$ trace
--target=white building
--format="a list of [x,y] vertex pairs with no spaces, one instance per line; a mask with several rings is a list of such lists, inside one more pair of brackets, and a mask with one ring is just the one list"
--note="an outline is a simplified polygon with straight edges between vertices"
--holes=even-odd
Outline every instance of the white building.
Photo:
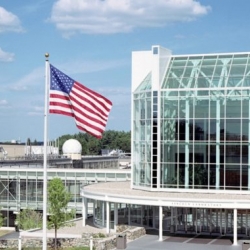
[[163,231],[199,234],[229,235],[233,236],[233,242],[236,246],[238,234],[248,235],[250,227],[250,126],[250,52],[240,53],[206,54],[173,56],[170,50],[157,46],[152,46],[152,50],[132,52],[132,119],[131,123],[132,131],[132,183],[102,183],[84,187],[81,194],[84,198],[83,214],[87,213],[87,199],[95,200],[94,221],[99,226],[105,226],[108,232],[116,229],[117,223],[139,224],[151,228],[159,229],[159,240],[163,239]]

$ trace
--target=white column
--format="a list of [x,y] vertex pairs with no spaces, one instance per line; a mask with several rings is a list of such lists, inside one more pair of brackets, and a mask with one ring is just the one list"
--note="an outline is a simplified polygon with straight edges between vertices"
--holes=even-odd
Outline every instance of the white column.
[[108,201],[106,201],[106,232],[109,233],[110,231],[110,226],[109,228],[110,222],[110,205]]
[[234,212],[234,234],[233,232],[234,237],[233,241],[233,245],[237,245],[237,210],[235,207]]
[[90,250],[93,250],[93,236],[91,236],[90,239]]
[[21,236],[19,236],[18,241],[18,250],[21,250],[22,248],[22,243]]
[[162,206],[159,206],[159,241],[163,241],[163,211]]
[[[157,112],[157,188],[159,189],[161,185],[161,174],[162,176],[161,162],[163,161],[161,158],[162,153],[161,152],[162,148],[161,143],[161,119],[160,115],[161,109],[161,100],[160,96],[161,91],[160,90],[160,86],[159,84],[160,82],[158,78],[158,84],[156,85],[158,89],[158,100],[157,107],[158,105]],[[158,66],[158,68],[160,64],[158,60],[157,64]],[[160,71],[159,67],[157,71],[160,72]],[[153,74],[152,72],[152,75],[156,73],[155,70]]]
[[[216,103],[216,189],[219,189],[220,183],[220,100],[217,100]],[[224,184],[225,186],[225,183]]]
[[86,199],[84,196],[82,199],[82,226],[85,227],[86,225],[86,202],[87,204]]
[[114,203],[114,231],[116,232],[117,231],[118,217],[118,204],[116,203]]
[[185,104],[186,102],[186,109],[185,114],[186,112],[185,125],[185,188],[188,188],[189,186],[189,135],[189,121],[190,117],[189,112],[189,101],[187,96],[186,99],[187,97]]

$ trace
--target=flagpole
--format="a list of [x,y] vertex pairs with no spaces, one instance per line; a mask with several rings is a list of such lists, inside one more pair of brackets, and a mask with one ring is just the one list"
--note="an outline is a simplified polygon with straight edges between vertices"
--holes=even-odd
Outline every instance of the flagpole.
[[48,121],[47,123],[48,117],[48,95],[49,75],[49,55],[47,52],[45,55],[46,60],[45,61],[45,101],[44,120],[44,141],[43,170],[43,219],[43,250],[47,250],[47,143],[48,133],[47,129]]

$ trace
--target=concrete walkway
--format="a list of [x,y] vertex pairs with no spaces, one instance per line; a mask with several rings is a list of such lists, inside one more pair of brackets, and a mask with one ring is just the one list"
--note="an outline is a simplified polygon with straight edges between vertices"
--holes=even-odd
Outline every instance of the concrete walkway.
[[[148,234],[136,240],[127,242],[127,250],[164,250],[168,249],[171,250],[194,250],[198,249],[207,250],[242,250],[242,241],[247,241],[247,239],[239,238],[237,246],[232,245],[233,236],[225,237],[205,235],[196,235],[180,234],[176,235],[164,234],[163,240],[162,242],[158,241],[158,230],[148,230]],[[82,220],[76,221],[75,226],[71,227],[67,227],[59,229],[58,234],[64,235],[65,234],[71,234],[80,235],[85,232],[86,233],[98,233],[100,232],[106,234],[106,228],[98,228],[93,225],[93,218],[89,218],[86,222],[86,226],[84,228],[82,225]],[[48,230],[48,233],[54,233],[54,230]]]
[[[99,228],[94,226],[93,222],[93,218],[91,217],[86,220],[86,226],[83,227],[82,224],[82,219],[77,220],[74,222],[74,226],[61,228],[58,231],[58,237],[60,237],[60,235],[63,239],[65,235],[75,236],[77,237],[82,236],[82,233],[92,233],[96,234],[97,233],[101,233],[106,234],[106,229],[104,228]],[[54,229],[50,229],[52,230],[47,230],[47,235],[54,235]],[[42,230],[38,230],[37,233],[41,233],[43,232]]]
[[[72,238],[80,238],[82,235],[82,233],[101,233],[106,234],[106,229],[104,228],[98,228],[93,225],[93,219],[92,217],[87,219],[85,228],[82,225],[82,219],[76,220],[74,223],[75,225],[71,227],[67,227],[61,228],[58,231],[58,238],[63,238],[67,237]],[[26,237],[33,237],[37,238],[42,237],[43,230],[35,230],[37,231],[29,232],[24,231],[20,232],[14,232],[16,231],[11,232],[4,236],[0,237],[0,239],[14,239],[19,237],[19,235]],[[54,229],[50,229],[52,230],[47,230],[47,237],[50,238],[48,237],[54,238]]]
[[153,250],[151,249],[158,250],[167,250],[165,249],[174,250],[211,250],[242,250],[242,244],[243,240],[239,240],[237,246],[232,245],[232,242],[227,237],[226,239],[220,238],[213,238],[208,239],[204,238],[203,239],[180,237],[167,237],[165,235],[162,242],[158,241],[158,235],[146,235],[142,237],[127,244],[127,250]]
[[[242,242],[250,242],[248,238],[238,238],[238,245],[232,245],[232,236],[223,237],[223,236],[197,235],[192,235],[180,234],[176,235],[164,234],[162,242],[158,241],[158,235],[154,232],[149,230],[148,234],[138,239],[133,241],[127,242],[127,250],[164,250],[168,249],[171,250],[211,250],[242,250]],[[82,226],[82,220],[80,219],[76,221],[74,226],[62,228],[58,230],[58,236],[65,237],[65,236],[80,237],[84,233],[102,233],[106,234],[106,228],[98,228],[93,225],[93,218],[89,218],[86,223],[85,227]],[[5,236],[0,237],[0,239],[11,239],[20,237],[18,232],[13,232]],[[48,237],[53,237],[54,233],[54,230],[47,230]],[[40,237],[36,235],[38,234],[42,235],[42,230],[37,230],[39,231],[34,232],[33,237]],[[250,245],[245,249],[250,249]]]

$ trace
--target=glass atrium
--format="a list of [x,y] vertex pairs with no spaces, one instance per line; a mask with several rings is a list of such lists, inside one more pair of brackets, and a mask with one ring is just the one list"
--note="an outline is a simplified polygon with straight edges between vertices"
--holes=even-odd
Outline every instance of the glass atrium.
[[133,150],[134,154],[133,163],[133,187],[148,189],[206,189],[229,190],[250,190],[250,158],[249,154],[250,140],[250,53],[244,53],[226,54],[175,56],[170,56],[163,79],[159,84],[159,90],[152,89],[152,72],[148,72],[147,76],[133,92]]

